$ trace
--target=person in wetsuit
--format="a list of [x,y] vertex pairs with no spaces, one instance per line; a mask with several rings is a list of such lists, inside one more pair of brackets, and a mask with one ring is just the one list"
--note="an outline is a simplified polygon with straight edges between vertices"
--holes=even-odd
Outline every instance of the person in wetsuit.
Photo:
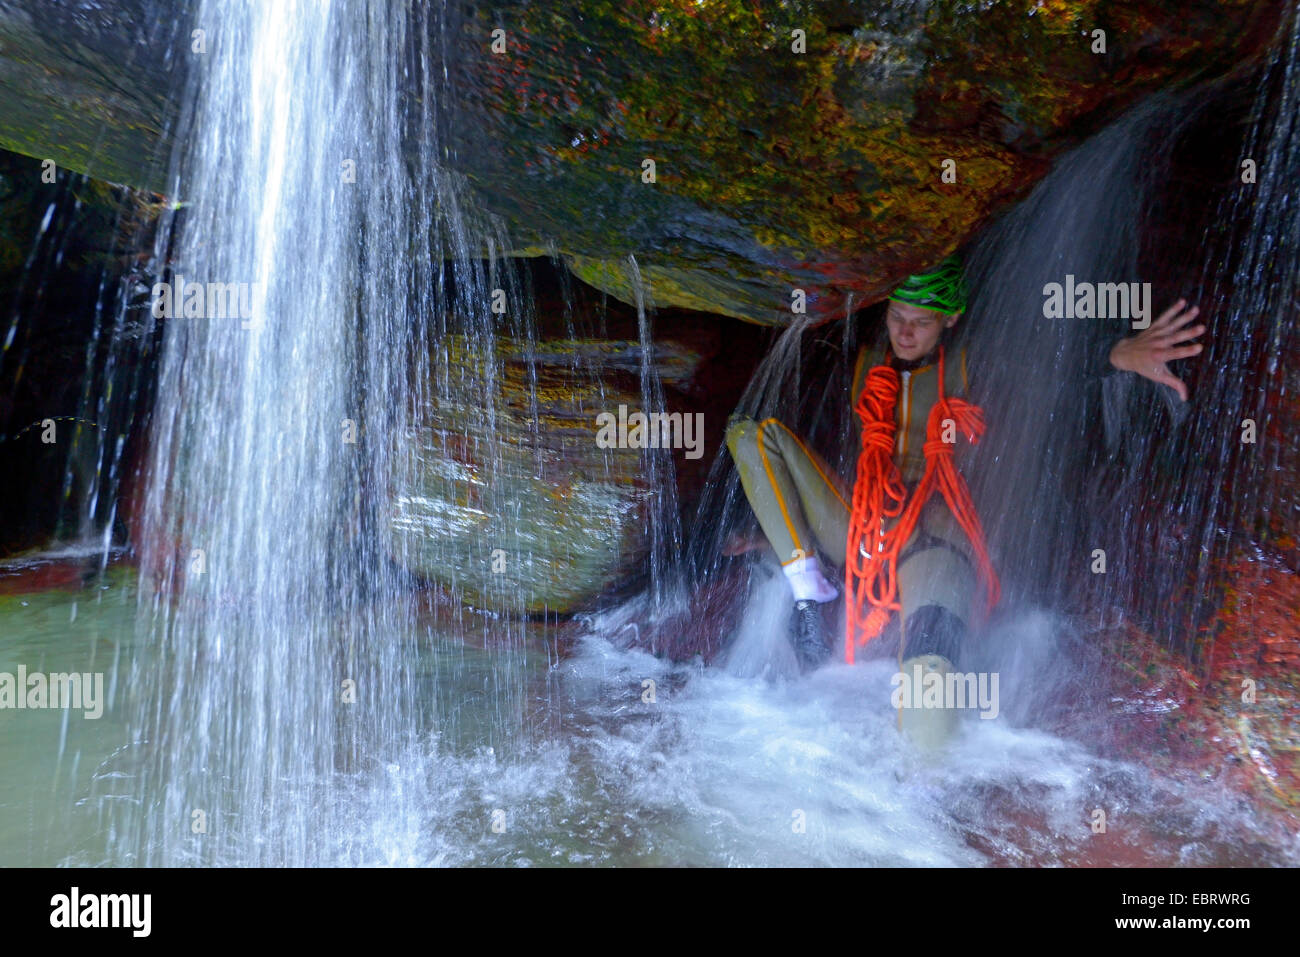
[[[733,417],[728,424],[725,438],[750,505],[789,582],[795,603],[794,647],[805,669],[824,662],[832,651],[818,606],[837,598],[840,590],[828,580],[823,560],[838,569],[844,565],[852,486],[779,420]],[[887,344],[863,347],[857,356],[850,397],[855,406],[870,368],[886,363],[899,373],[900,385],[895,409],[896,441],[894,460],[909,494],[925,472],[926,425],[939,392],[937,357],[967,305],[961,260],[951,255],[933,270],[910,277],[890,296],[886,314]],[[896,573],[902,621],[904,671],[918,658],[951,670],[973,621],[978,589],[971,544],[941,495],[928,500],[915,531],[898,554]],[[1191,341],[1206,331],[1204,325],[1188,326],[1199,311],[1180,300],[1142,332],[1106,345],[1098,360],[1108,371],[1131,371],[1174,389],[1184,402],[1187,387],[1168,370],[1166,362],[1197,355],[1203,347]],[[964,350],[958,350],[944,362],[944,394],[961,397],[968,393]]]
[[[838,568],[844,566],[852,484],[838,475],[792,431],[778,420],[732,417],[725,437],[749,502],[769,543],[776,550],[796,601],[795,651],[806,668],[823,662],[831,652],[818,604],[834,600],[840,592],[827,578],[822,558]],[[952,256],[932,272],[911,277],[891,295],[886,316],[888,346],[860,348],[855,364],[851,394],[856,400],[870,367],[887,362],[900,374],[900,392],[895,414],[897,428],[896,461],[905,486],[912,489],[925,471],[924,442],[929,412],[938,395],[937,354],[945,334],[958,323],[966,302],[960,262]],[[915,534],[900,553],[897,572],[907,644],[906,658],[933,652],[955,662],[977,591],[969,543],[940,496],[928,502]],[[945,393],[960,396],[967,392],[965,354],[958,354],[945,364]]]

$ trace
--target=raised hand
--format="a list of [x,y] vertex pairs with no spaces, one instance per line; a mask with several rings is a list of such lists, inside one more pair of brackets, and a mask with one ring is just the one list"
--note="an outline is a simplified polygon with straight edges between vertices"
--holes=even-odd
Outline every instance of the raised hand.
[[1135,335],[1119,340],[1110,351],[1110,362],[1115,368],[1136,373],[1156,382],[1173,388],[1184,403],[1189,398],[1186,384],[1168,370],[1166,363],[1175,360],[1195,356],[1203,350],[1203,344],[1191,342],[1206,331],[1206,325],[1187,326],[1199,314],[1199,307],[1185,308],[1187,300],[1181,299],[1161,314],[1147,329]]

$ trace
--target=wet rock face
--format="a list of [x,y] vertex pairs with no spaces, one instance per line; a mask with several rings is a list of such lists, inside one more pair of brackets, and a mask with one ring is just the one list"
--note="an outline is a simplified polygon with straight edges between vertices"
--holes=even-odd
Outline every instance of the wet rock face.
[[[641,387],[642,346],[636,339],[547,339],[534,343],[500,337],[487,352],[482,341],[453,337],[434,356],[433,378],[437,394],[421,424],[394,452],[410,451],[414,473],[389,492],[389,541],[394,559],[418,578],[449,589],[473,606],[510,613],[571,613],[642,581],[650,561],[656,508],[667,518],[676,506],[675,487],[690,495],[717,449],[715,433],[724,417],[702,402],[692,381],[702,364],[719,348],[717,339],[669,333],[657,337],[649,359],[662,385],[662,410],[705,423],[704,434],[683,430],[699,450],[677,449],[662,453],[636,448],[629,428],[627,447],[601,447],[597,416],[650,410]],[[676,483],[663,469],[665,459],[649,460],[654,454],[673,458]]]
[[[777,325],[789,321],[792,288],[805,289],[812,314],[839,315],[846,296],[874,299],[908,273],[933,262],[965,240],[993,212],[1031,187],[1054,154],[1145,94],[1193,75],[1223,73],[1267,40],[1278,9],[1270,3],[1059,3],[1022,4],[823,2],[555,2],[541,6],[516,0],[468,13],[459,30],[464,59],[456,79],[462,121],[451,125],[461,144],[456,157],[487,205],[508,217],[531,241],[556,236],[576,275],[627,300],[623,271],[606,265],[634,251],[658,301]],[[504,30],[504,52],[491,52],[492,30]]]
[[142,381],[151,378],[152,359],[145,357],[151,339],[135,316],[124,317],[117,334],[141,344],[141,352],[120,353],[110,364],[111,345],[98,324],[111,322],[111,296],[128,280],[134,266],[135,242],[149,239],[145,230],[155,214],[147,199],[63,172],[49,180],[40,161],[0,151],[0,556],[79,536],[91,501],[99,504],[98,519],[108,522],[113,455],[97,458],[119,441],[132,450],[139,437],[132,406]]
[[[632,0],[505,0],[488,5],[455,4],[439,24],[436,5],[412,7],[430,40],[422,55],[446,60],[451,88],[436,91],[448,164],[466,173],[481,202],[506,218],[527,251],[540,252],[552,240],[578,276],[628,300],[623,270],[608,266],[635,252],[658,303],[780,325],[790,319],[791,289],[805,289],[813,315],[840,315],[846,296],[869,300],[969,238],[982,220],[1032,187],[1054,155],[1154,89],[1226,72],[1266,44],[1283,5],[1273,2],[1047,0],[1022,4],[776,0]],[[0,146],[116,181],[161,190],[184,77],[193,60],[194,3],[182,0],[8,0],[0,5]],[[491,50],[495,29],[503,30],[504,53]],[[427,99],[416,89],[410,99],[417,116]]]
[[174,125],[179,109],[179,97],[191,52],[195,0],[8,0],[0,5],[0,148],[55,162],[61,167],[112,182],[163,192],[170,145],[165,131]]

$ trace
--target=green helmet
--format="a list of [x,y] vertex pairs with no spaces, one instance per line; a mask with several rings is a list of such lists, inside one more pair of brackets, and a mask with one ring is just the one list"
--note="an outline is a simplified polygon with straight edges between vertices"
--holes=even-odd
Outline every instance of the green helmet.
[[957,255],[953,254],[944,259],[940,264],[930,271],[912,275],[889,296],[889,300],[929,308],[950,315],[964,310],[966,305],[966,289],[962,263]]

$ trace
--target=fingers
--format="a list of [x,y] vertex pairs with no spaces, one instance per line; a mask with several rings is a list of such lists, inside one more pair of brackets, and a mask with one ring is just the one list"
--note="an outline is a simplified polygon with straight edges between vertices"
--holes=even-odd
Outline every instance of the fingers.
[[1185,328],[1175,332],[1166,333],[1168,345],[1174,345],[1192,340],[1200,336],[1205,332],[1207,327],[1204,325],[1198,325],[1189,328]]
[[1182,380],[1173,375],[1162,367],[1145,376],[1153,381],[1171,387],[1179,396],[1184,403],[1188,400],[1188,389]]
[[1162,362],[1167,362],[1190,357],[1197,355],[1203,350],[1203,346],[1198,343],[1176,348],[1170,348],[1159,350],[1155,353],[1157,359]]
[[1183,312],[1186,303],[1186,299],[1180,299],[1162,313],[1152,324],[1148,331],[1167,334],[1179,329],[1193,320],[1199,313],[1199,307],[1195,306]]
[[1186,299],[1180,299],[1170,307],[1160,314],[1152,325],[1150,329],[1162,328],[1173,319],[1172,318],[1180,312],[1186,304]]
[[1199,307],[1194,306],[1186,312],[1171,319],[1168,331],[1172,332],[1179,329],[1192,321],[1199,313]]

